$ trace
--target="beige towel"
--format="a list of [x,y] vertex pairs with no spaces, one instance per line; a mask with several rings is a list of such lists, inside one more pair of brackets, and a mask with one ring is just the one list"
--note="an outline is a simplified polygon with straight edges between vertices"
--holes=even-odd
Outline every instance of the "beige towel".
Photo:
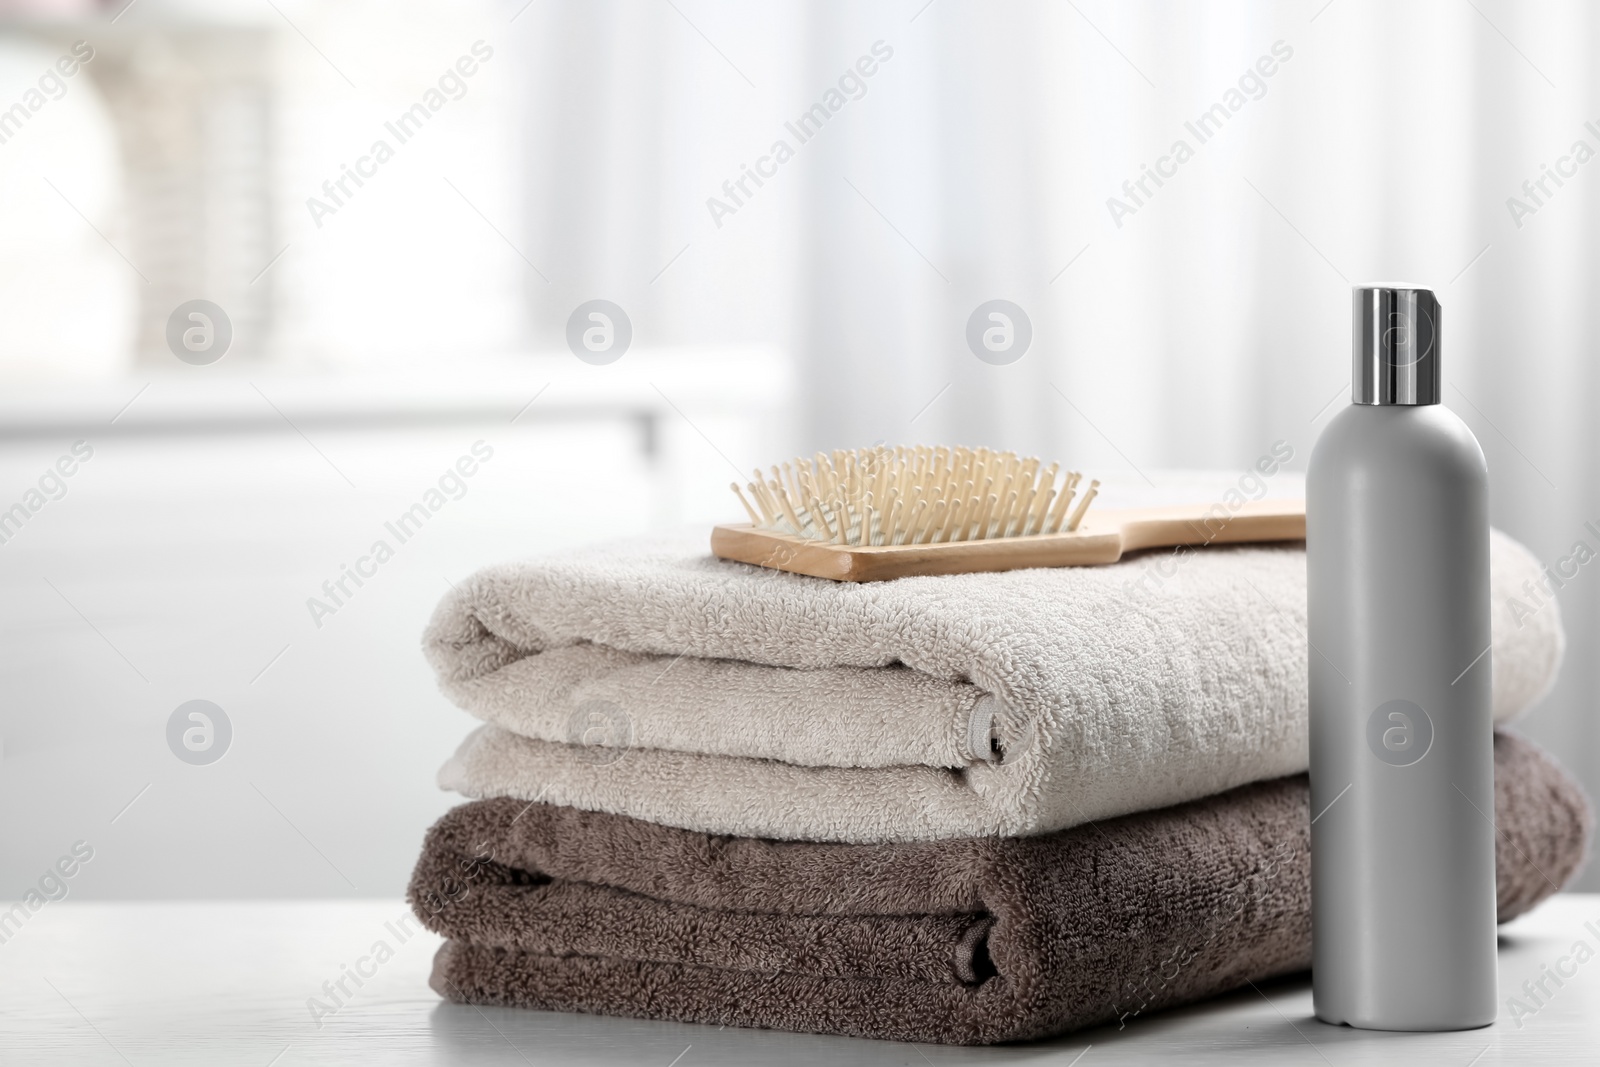
[[[1153,551],[1115,565],[840,584],[712,559],[700,534],[689,540],[596,549],[552,559],[488,567],[460,585],[437,610],[424,644],[447,695],[489,724],[475,732],[440,772],[440,785],[476,797],[506,795],[617,813],[710,833],[853,842],[1037,833],[1211,795],[1244,784],[1307,769],[1305,567],[1303,546],[1214,547],[1180,555]],[[1507,603],[1540,569],[1526,550],[1498,532],[1492,539],[1494,716],[1499,723],[1526,709],[1553,681],[1564,641],[1554,606],[1518,622]]]

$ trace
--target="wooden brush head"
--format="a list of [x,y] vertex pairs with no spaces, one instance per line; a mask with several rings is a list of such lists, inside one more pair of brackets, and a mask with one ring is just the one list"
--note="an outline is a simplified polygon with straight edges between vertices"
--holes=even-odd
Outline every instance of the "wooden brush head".
[[736,482],[730,485],[758,530],[803,540],[862,547],[954,543],[1076,531],[1100,484],[1093,480],[1081,496],[1076,492],[1082,476],[1016,453],[960,447],[881,447],[823,454],[772,467],[770,479],[757,470],[747,498]]

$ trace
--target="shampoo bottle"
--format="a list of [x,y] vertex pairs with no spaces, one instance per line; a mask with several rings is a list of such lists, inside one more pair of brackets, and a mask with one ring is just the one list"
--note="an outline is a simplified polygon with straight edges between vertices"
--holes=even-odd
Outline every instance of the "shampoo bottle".
[[1354,290],[1353,403],[1331,421],[1314,446],[1307,477],[1307,534],[1314,1009],[1323,1021],[1384,1030],[1453,1030],[1489,1025],[1496,1016],[1496,913],[1487,470],[1482,450],[1465,424],[1440,403],[1440,308],[1431,290],[1405,287],[1364,287]]

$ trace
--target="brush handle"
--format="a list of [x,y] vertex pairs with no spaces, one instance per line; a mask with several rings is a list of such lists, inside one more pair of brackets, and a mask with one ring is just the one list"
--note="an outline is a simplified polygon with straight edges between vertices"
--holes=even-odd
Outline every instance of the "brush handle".
[[710,548],[720,558],[833,580],[867,582],[911,576],[987,572],[1036,567],[1096,565],[1116,562],[1129,552],[1152,548],[1213,544],[1304,540],[1305,512],[1303,500],[1249,501],[1234,509],[1215,503],[1089,511],[1075,532],[947,543],[887,546],[854,546],[812,541],[760,529],[747,524],[715,526]]
[[1107,509],[1087,514],[1078,532],[1117,528],[1121,535],[1121,554],[1151,548],[1226,543],[1241,543],[1303,540],[1305,536],[1305,506],[1303,500],[1265,500],[1244,503],[1231,511],[1223,504],[1181,505],[1131,509]]

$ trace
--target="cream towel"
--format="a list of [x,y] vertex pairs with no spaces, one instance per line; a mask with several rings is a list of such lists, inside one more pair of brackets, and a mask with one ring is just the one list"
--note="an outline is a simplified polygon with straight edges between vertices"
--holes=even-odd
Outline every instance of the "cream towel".
[[[1307,769],[1304,546],[1215,547],[1178,555],[1157,550],[1112,566],[905,579],[868,585],[839,584],[712,559],[700,534],[689,540],[591,550],[548,560],[492,566],[463,583],[439,606],[425,638],[426,651],[451,699],[489,723],[472,734],[440,771],[440,786],[474,797],[506,795],[620,814],[704,832],[762,837],[855,842],[1039,833],[1190,800]],[[1501,723],[1530,706],[1552,684],[1564,643],[1554,604],[1518,622],[1508,603],[1540,569],[1527,550],[1497,531],[1492,539],[1493,654],[1473,669],[1493,669],[1494,720]]]

